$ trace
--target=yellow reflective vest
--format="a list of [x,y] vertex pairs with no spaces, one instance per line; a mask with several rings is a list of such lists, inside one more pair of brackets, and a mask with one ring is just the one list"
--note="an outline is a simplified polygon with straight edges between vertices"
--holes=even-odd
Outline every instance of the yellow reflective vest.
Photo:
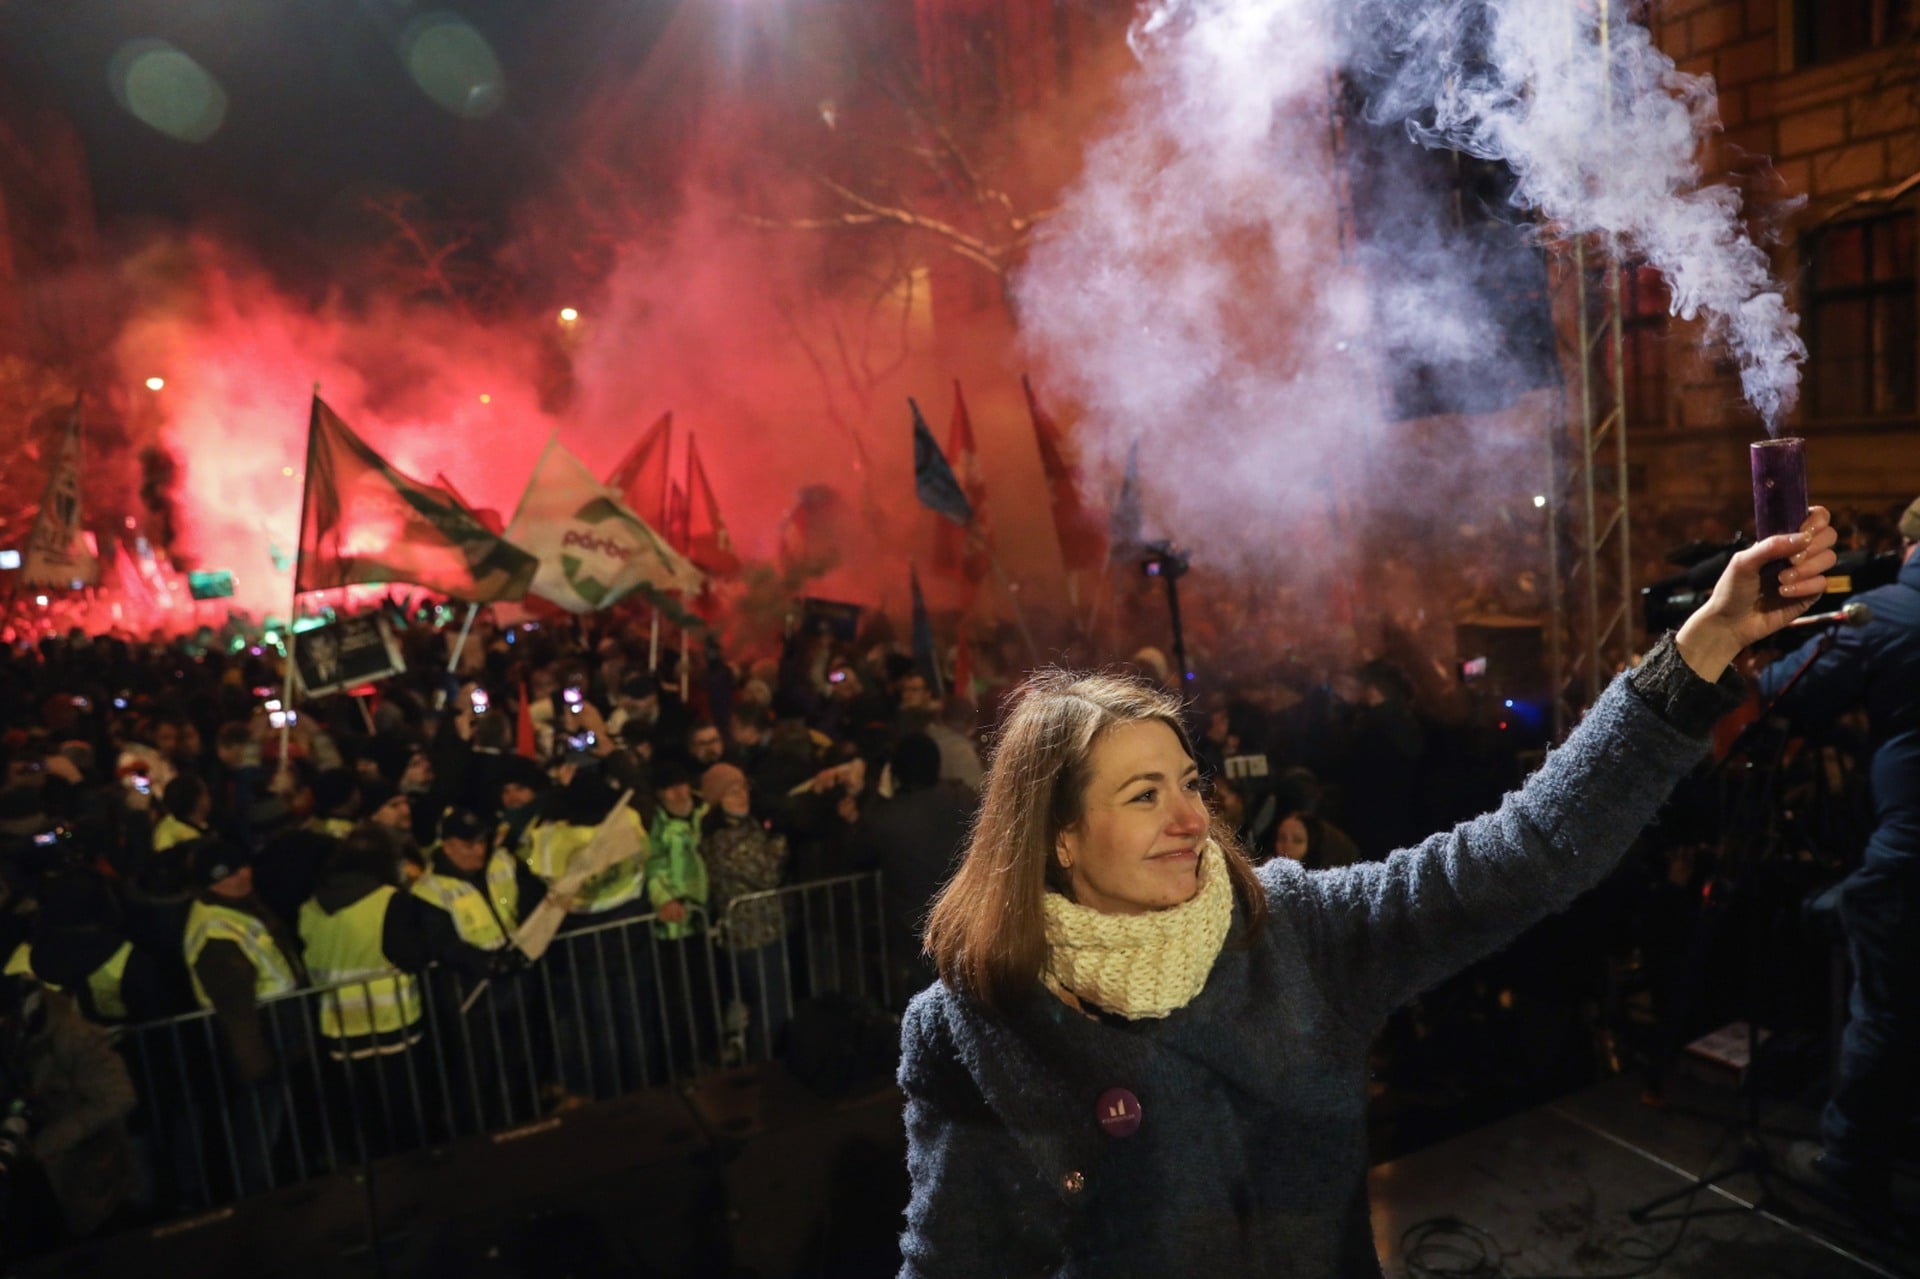
[[167,813],[155,826],[152,838],[152,851],[162,852],[181,844],[204,837],[204,831]]
[[322,996],[319,1023],[322,1034],[331,1039],[393,1034],[415,1024],[422,1015],[421,998],[416,978],[393,970],[385,955],[382,942],[387,909],[397,890],[383,885],[341,911],[329,914],[312,898],[303,904],[297,921],[310,980],[316,987],[341,987]]
[[[640,901],[645,892],[650,843],[637,813],[626,807],[617,819],[629,823],[638,840],[640,852],[608,867],[580,885],[570,910],[577,914],[600,914]],[[533,837],[529,867],[550,884],[565,874],[574,857],[590,844],[597,827],[564,824],[542,825]]]
[[218,940],[231,941],[239,946],[256,971],[255,996],[257,1000],[294,991],[300,981],[295,966],[282,952],[265,922],[249,912],[196,900],[191,905],[185,932],[185,957],[197,1002],[203,1008],[211,1008],[213,1003],[201,983],[195,964],[208,943]]
[[[124,942],[101,964],[92,971],[86,979],[87,991],[91,1001],[90,1011],[83,1003],[82,1008],[102,1020],[125,1021],[127,1014],[123,992],[125,970],[132,953],[132,942]],[[17,946],[4,967],[4,975],[25,975],[34,977],[49,989],[62,990],[61,986],[38,977],[32,968],[31,945],[24,942]]]
[[515,856],[498,848],[491,853],[485,868],[485,894],[466,880],[431,870],[412,886],[413,893],[450,914],[460,938],[469,945],[488,951],[505,948],[521,921]]

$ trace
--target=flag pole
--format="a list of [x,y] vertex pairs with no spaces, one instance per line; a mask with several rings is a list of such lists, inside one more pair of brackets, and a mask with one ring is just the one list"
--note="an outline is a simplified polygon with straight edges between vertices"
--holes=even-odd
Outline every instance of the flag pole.
[[990,566],[1002,591],[1012,606],[1016,622],[1033,662],[1038,665],[1040,658],[1039,650],[1028,625],[1023,606],[1018,595],[1014,590],[1001,564],[996,548],[990,548],[988,554]]
[[469,601],[469,609],[460,631],[449,661],[448,674],[457,677],[459,664],[478,610],[479,605],[477,601]]
[[285,669],[278,773],[283,778],[290,773],[290,757],[289,748],[295,674],[296,623],[300,588],[299,556],[306,528],[311,488],[311,470],[314,430],[319,408],[320,383],[315,380],[310,408],[309,434],[302,474],[302,497],[300,522],[296,537],[295,571],[285,635],[286,639],[284,650]]

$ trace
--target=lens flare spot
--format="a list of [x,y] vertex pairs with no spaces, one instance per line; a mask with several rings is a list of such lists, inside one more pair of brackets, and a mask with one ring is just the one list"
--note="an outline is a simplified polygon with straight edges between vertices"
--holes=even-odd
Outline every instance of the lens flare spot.
[[426,95],[455,116],[478,120],[492,114],[502,105],[504,94],[503,73],[497,58],[484,36],[462,18],[446,11],[421,15],[402,32],[399,42],[400,56],[413,80]]
[[483,393],[478,397],[481,404],[490,404],[492,400],[491,395]]
[[128,42],[116,52],[109,65],[110,88],[121,107],[156,131],[180,141],[199,143],[208,140],[222,127],[227,111],[227,95],[219,83],[189,55],[169,43],[154,38]]
[[165,382],[164,378],[156,376],[145,379],[144,384],[148,390],[157,392],[165,388]]
[[563,324],[571,325],[579,321],[579,312],[574,307],[563,307],[558,314],[559,321]]

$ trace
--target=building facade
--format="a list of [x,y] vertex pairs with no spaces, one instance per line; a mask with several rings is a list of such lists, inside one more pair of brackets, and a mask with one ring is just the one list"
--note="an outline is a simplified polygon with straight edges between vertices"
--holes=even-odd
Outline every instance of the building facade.
[[[1660,0],[1647,18],[1655,39],[1686,71],[1714,76],[1724,131],[1705,159],[1709,173],[1735,173],[1748,192],[1748,210],[1763,224],[1778,212],[1776,262],[1800,316],[1810,354],[1800,406],[1785,426],[1808,440],[1810,483],[1816,498],[1846,517],[1863,516],[1868,534],[1920,492],[1920,400],[1915,393],[1920,297],[1916,290],[1915,219],[1920,212],[1920,48],[1913,0]],[[1701,347],[1691,325],[1667,320],[1657,278],[1635,277],[1625,299],[1635,537],[1653,553],[1659,540],[1751,526],[1744,444],[1759,434],[1757,418],[1742,404],[1735,368]]]

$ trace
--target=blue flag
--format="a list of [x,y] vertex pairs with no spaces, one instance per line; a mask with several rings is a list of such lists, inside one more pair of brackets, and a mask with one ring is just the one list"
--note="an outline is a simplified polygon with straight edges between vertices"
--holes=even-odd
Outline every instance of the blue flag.
[[914,439],[914,471],[917,495],[922,504],[957,525],[965,526],[971,522],[973,514],[970,502],[935,440],[916,402],[910,398]]
[[945,697],[930,620],[917,574],[917,567],[910,564],[910,575],[912,610],[912,654],[916,665],[927,679],[936,697]]

